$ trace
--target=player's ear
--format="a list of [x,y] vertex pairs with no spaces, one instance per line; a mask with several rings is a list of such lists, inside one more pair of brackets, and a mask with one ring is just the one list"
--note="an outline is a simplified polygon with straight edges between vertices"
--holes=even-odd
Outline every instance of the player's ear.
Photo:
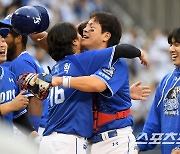
[[104,32],[103,35],[103,42],[107,42],[111,37],[111,33],[109,32]]
[[80,40],[81,39],[77,38],[73,40],[72,44],[73,52],[77,54],[78,53],[80,53]]
[[78,38],[74,39],[72,42],[73,46],[77,46],[79,42]]
[[15,38],[15,43],[17,43],[18,44],[22,42],[22,37],[23,36],[19,35]]

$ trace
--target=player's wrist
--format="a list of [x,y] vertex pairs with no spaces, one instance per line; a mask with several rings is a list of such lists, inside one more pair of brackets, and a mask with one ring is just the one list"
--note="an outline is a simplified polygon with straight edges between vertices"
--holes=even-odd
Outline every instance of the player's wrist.
[[62,86],[67,88],[71,88],[70,87],[71,76],[63,76],[62,82]]
[[63,77],[58,77],[54,76],[53,75],[51,84],[53,87],[62,85],[62,83]]

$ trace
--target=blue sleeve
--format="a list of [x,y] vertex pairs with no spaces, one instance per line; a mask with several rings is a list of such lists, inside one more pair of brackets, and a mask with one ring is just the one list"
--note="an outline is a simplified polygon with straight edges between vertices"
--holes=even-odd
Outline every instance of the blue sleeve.
[[[120,89],[124,86],[124,84],[128,82],[129,84],[129,79],[128,68],[124,59],[120,58],[116,63],[112,65],[113,66],[109,68],[105,67],[108,65],[106,64],[104,64],[104,66],[94,73],[93,76],[95,76],[99,78],[104,81],[108,88],[108,89],[101,93],[107,97],[111,97],[112,96]],[[126,89],[128,93],[129,91],[129,86]],[[124,88],[123,90],[125,90]]]
[[114,47],[111,47],[99,50],[92,50],[86,51],[81,54],[76,55],[77,57],[77,58],[82,65],[86,70],[85,70],[88,74],[92,74],[100,68],[104,64],[106,64],[106,67],[110,67],[112,62],[113,57],[115,49],[115,45]]
[[138,146],[142,152],[143,151],[150,150],[155,148],[157,144],[154,142],[152,141],[156,141],[152,138],[157,138],[157,136],[153,136],[156,134],[154,133],[160,133],[161,131],[161,125],[160,116],[159,109],[160,111],[160,106],[157,106],[158,101],[159,102],[161,95],[162,91],[159,85],[156,91],[155,97],[148,116],[144,125],[143,131],[139,134],[138,134],[136,138]]

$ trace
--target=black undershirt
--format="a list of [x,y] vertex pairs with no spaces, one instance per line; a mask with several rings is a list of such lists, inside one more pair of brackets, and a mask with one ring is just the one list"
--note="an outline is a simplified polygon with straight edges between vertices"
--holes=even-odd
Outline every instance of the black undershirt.
[[127,44],[120,44],[115,47],[115,52],[113,58],[113,62],[114,62],[118,59],[123,57],[124,58],[131,58],[129,59],[139,57],[141,56],[141,51],[137,48],[131,45]]

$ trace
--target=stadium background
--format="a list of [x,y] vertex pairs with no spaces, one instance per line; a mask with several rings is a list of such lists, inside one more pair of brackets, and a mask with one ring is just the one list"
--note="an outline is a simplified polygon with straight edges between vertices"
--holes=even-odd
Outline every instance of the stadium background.
[[[13,12],[18,8],[25,5],[39,5],[43,6],[47,8],[50,15],[51,26],[60,21],[68,21],[77,24],[82,21],[88,19],[90,13],[94,11],[107,11],[112,13],[116,15],[120,19],[122,26],[123,31],[123,35],[120,43],[128,43],[140,48],[144,49],[147,53],[150,64],[147,68],[141,65],[139,59],[127,60],[129,66],[131,78],[131,82],[142,81],[144,85],[150,85],[152,90],[152,94],[148,98],[146,102],[137,101],[133,101],[132,112],[135,121],[134,132],[136,134],[141,131],[148,112],[152,103],[155,91],[157,85],[164,75],[173,69],[173,66],[168,52],[169,46],[167,42],[167,35],[170,30],[175,27],[179,27],[180,21],[179,15],[180,13],[180,0],[111,0],[41,0],[0,0],[0,19],[2,19],[7,15]],[[50,65],[52,67],[55,62],[41,49],[34,45],[33,43],[29,38],[28,45],[28,50],[39,60],[46,71],[47,71],[47,65]],[[154,154],[160,153],[158,148],[153,151]],[[143,152],[149,154],[153,152],[151,150],[150,152]]]

